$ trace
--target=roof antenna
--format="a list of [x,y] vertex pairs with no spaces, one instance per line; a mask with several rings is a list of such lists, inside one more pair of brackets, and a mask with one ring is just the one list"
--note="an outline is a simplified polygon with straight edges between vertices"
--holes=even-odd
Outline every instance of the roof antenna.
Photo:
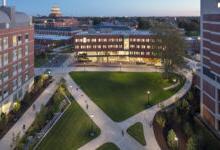
[[5,8],[7,5],[7,0],[2,0],[2,4]]

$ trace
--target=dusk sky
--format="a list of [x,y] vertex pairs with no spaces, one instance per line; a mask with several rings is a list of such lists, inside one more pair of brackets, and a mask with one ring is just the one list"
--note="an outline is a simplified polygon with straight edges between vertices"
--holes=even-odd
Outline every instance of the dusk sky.
[[51,7],[55,4],[59,5],[63,14],[65,15],[84,16],[198,16],[200,11],[200,0],[8,0],[9,5],[13,5],[17,7],[17,10],[21,11],[25,11],[31,15],[38,15],[36,14],[44,15],[48,15]]

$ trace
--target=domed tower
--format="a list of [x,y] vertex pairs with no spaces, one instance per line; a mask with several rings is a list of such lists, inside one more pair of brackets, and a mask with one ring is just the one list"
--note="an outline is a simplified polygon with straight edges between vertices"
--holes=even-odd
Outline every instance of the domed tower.
[[54,5],[51,9],[51,12],[49,16],[52,17],[61,17],[62,15],[60,8],[58,5]]

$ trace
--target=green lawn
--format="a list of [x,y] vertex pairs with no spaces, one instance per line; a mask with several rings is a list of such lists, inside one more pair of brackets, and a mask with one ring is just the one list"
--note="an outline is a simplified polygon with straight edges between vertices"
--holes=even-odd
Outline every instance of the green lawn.
[[103,145],[96,150],[120,150],[115,144],[111,143],[107,143]]
[[139,122],[133,125],[127,129],[128,134],[130,135],[140,143],[140,144],[145,145],[146,145],[146,141],[145,140],[143,127],[142,123]]
[[75,101],[73,101],[71,105],[64,115],[49,133],[36,150],[75,150],[82,146],[99,135],[100,134],[100,130],[93,122],[93,129],[96,133],[97,134],[93,137],[90,136],[92,126],[91,122],[92,123],[90,119]]
[[[172,96],[177,90],[164,91],[163,88],[169,86],[173,84],[168,81],[163,79],[161,73],[133,73],[111,72],[74,72],[69,74],[76,82],[95,103],[101,108],[115,121],[122,121],[143,110],[149,107],[149,105],[153,105]],[[148,102],[147,90],[151,91],[150,97],[150,101]]]

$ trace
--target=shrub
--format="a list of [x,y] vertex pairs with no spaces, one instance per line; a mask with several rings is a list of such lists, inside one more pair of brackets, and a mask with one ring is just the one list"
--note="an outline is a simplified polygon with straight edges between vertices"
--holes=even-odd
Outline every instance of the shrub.
[[194,136],[192,137],[190,137],[187,142],[187,150],[197,150],[198,148],[198,139]]
[[173,129],[172,129],[168,131],[167,140],[168,146],[173,150],[177,150],[178,146],[177,136],[176,135]]
[[13,112],[16,113],[21,109],[21,101],[20,100],[16,100],[16,101],[13,105]]
[[188,122],[184,124],[183,129],[184,133],[189,137],[193,134],[193,130],[190,124]]
[[162,128],[164,128],[166,124],[166,118],[163,114],[159,114],[157,115],[156,116],[156,121],[158,125]]

